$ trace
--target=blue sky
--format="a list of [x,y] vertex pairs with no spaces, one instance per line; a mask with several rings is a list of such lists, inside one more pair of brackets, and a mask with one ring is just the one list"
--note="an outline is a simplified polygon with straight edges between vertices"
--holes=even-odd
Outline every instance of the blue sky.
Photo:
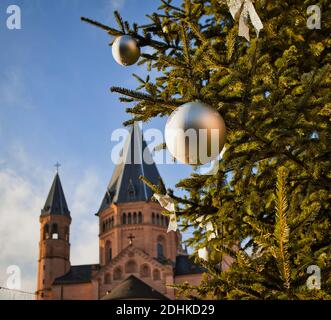
[[[105,32],[80,21],[82,15],[113,26],[115,22],[112,13],[117,8],[126,20],[140,23],[148,21],[144,14],[152,13],[160,2],[153,0],[56,0],[0,0],[0,38],[1,42],[0,59],[0,251],[2,255],[0,262],[0,285],[5,283],[7,266],[15,264],[22,268],[22,288],[34,291],[39,232],[39,214],[45,200],[55,172],[54,163],[58,161],[62,164],[60,171],[64,189],[73,218],[72,229],[72,263],[93,263],[97,261],[98,252],[97,231],[97,220],[94,215],[97,210],[114,167],[110,157],[112,148],[111,133],[122,126],[122,122],[130,118],[125,112],[125,105],[118,102],[118,95],[109,93],[109,86],[120,86],[134,89],[137,83],[130,74],[135,73],[143,77],[147,74],[145,68],[136,66],[122,67],[113,60],[109,43],[111,39]],[[168,187],[173,187],[178,180],[188,176],[192,169],[186,165],[158,165],[160,172]],[[6,26],[7,7],[12,4],[20,5],[22,17],[22,30],[8,30]],[[152,128],[163,129],[167,119],[156,119],[144,125],[143,129]]]
[[[132,73],[145,74],[145,69],[136,66],[125,68],[115,63],[111,54],[111,48],[107,46],[111,38],[104,32],[80,21],[80,16],[87,16],[114,25],[112,9],[120,7],[129,21],[146,22],[144,15],[156,7],[157,2],[152,0],[138,1],[134,0],[120,1],[103,0],[91,1],[76,1],[72,0],[54,1],[31,0],[16,2],[22,8],[22,30],[8,31],[5,24],[7,6],[12,1],[2,1],[0,9],[2,20],[0,35],[6,49],[0,52],[1,64],[0,82],[2,86],[1,113],[1,153],[7,149],[8,142],[15,141],[21,142],[29,153],[34,154],[42,161],[51,166],[57,158],[63,165],[62,170],[64,176],[67,171],[79,171],[82,167],[95,166],[99,168],[109,169],[110,137],[113,130],[119,127],[128,117],[124,110],[125,106],[117,102],[118,95],[109,93],[109,87],[113,85],[135,88],[136,82],[131,76]],[[149,126],[162,128],[166,119],[153,121]]]

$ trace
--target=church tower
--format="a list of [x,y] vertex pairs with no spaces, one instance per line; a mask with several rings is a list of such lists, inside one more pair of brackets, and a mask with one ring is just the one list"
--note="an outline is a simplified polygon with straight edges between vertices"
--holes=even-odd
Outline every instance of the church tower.
[[99,233],[100,265],[104,266],[108,264],[126,248],[131,244],[155,259],[162,261],[175,262],[179,240],[179,233],[173,232],[167,233],[167,228],[169,221],[167,217],[161,214],[163,210],[161,206],[156,202],[151,201],[153,194],[152,190],[139,179],[139,176],[144,176],[153,183],[157,185],[158,181],[160,175],[144,140],[139,126],[135,124],[130,131],[121,154],[121,161],[116,167],[97,215],[99,219],[100,232]]
[[168,216],[161,214],[164,210],[158,202],[152,201],[153,191],[138,178],[142,175],[154,184],[158,184],[160,175],[138,125],[134,124],[131,128],[123,148],[119,154],[120,160],[116,166],[96,216],[99,224],[99,263],[76,265],[70,265],[70,253],[69,230],[71,218],[58,173],[56,175],[40,217],[40,233],[38,271],[38,299],[69,300],[157,299],[175,299],[175,293],[174,284],[188,282],[193,285],[197,285],[201,280],[204,269],[193,262],[187,253],[182,250],[180,231],[167,233],[169,221]]
[[51,293],[51,289],[54,279],[65,274],[70,268],[70,250],[69,235],[71,219],[70,214],[62,187],[59,175],[60,174],[56,173],[44,207],[41,211],[40,220],[40,236],[39,249],[37,293],[38,299],[52,299]]

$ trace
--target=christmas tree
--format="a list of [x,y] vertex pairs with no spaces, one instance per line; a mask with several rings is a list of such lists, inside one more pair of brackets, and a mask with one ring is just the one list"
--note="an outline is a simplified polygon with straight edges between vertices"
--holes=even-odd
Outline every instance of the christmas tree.
[[[183,231],[193,227],[195,231],[187,243],[195,249],[195,259],[207,269],[205,278],[197,288],[187,283],[178,287],[178,292],[188,297],[219,299],[329,299],[331,294],[331,274],[330,147],[330,88],[331,34],[330,7],[327,0],[275,0],[237,1],[242,5],[234,16],[228,8],[234,1],[208,0],[184,0],[180,1],[161,0],[159,10],[147,16],[150,22],[144,25],[130,24],[115,11],[118,26],[111,27],[86,18],[81,19],[103,29],[115,38],[126,34],[135,39],[141,48],[147,46],[152,49],[142,54],[138,63],[158,72],[156,79],[135,76],[140,83],[136,91],[112,86],[111,91],[121,94],[120,100],[132,106],[127,110],[133,117],[124,124],[169,115],[184,103],[199,100],[211,106],[221,114],[227,127],[226,150],[219,162],[217,172],[212,175],[193,174],[185,180],[178,182],[177,187],[187,191],[188,197],[180,198],[173,193],[167,192],[177,205],[177,215],[181,217],[181,226]],[[246,3],[254,7],[263,25],[260,33],[255,20],[245,8]],[[156,186],[142,178],[159,194],[166,194],[165,185]],[[209,258],[200,259],[196,251],[204,247]],[[230,257],[232,264],[224,271],[222,261]],[[309,268],[315,268],[315,278],[310,278]],[[212,230],[204,228],[208,222],[213,226]],[[238,36],[245,28],[247,37]]]

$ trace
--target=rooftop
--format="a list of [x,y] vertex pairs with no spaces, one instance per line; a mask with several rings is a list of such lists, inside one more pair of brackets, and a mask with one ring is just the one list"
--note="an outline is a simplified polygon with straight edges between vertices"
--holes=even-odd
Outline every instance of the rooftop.
[[56,173],[50,190],[46,201],[41,213],[42,217],[44,215],[52,214],[50,215],[61,215],[70,217],[70,212],[68,208],[67,204],[63,190],[60,178],[58,173]]
[[125,280],[117,286],[109,293],[100,300],[118,300],[139,299],[162,300],[168,300],[168,298],[141,280],[132,275]]
[[99,211],[100,212],[107,208],[112,203],[118,203],[144,201],[148,201],[154,195],[151,189],[139,179],[140,176],[144,176],[154,184],[158,184],[158,180],[160,176],[151,154],[143,137],[139,126],[135,123],[131,128],[123,149],[121,153],[121,160],[115,169],[112,177],[108,185],[106,193],[102,201]]

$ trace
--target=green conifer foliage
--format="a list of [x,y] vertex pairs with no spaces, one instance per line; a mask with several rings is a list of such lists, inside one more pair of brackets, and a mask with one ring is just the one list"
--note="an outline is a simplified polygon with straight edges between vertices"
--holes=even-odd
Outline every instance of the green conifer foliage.
[[[331,284],[330,137],[331,92],[330,88],[331,34],[331,12],[329,0],[256,0],[254,4],[264,26],[258,38],[250,24],[250,43],[238,35],[238,23],[231,16],[225,0],[187,0],[177,1],[161,0],[158,11],[147,16],[150,23],[140,26],[123,21],[119,13],[115,13],[119,26],[109,27],[85,18],[82,19],[101,28],[113,36],[129,34],[138,39],[140,46],[153,48],[141,56],[139,63],[158,72],[155,79],[136,77],[139,82],[138,90],[112,87],[110,91],[119,93],[121,101],[132,103],[128,111],[135,116],[125,124],[146,120],[159,116],[167,116],[181,104],[198,99],[213,106],[224,117],[228,130],[225,154],[220,162],[218,172],[212,176],[195,174],[178,183],[177,187],[187,191],[189,196],[183,200],[175,196],[182,219],[182,230],[194,227],[193,237],[187,243],[196,249],[208,246],[210,254],[209,261],[205,263],[195,255],[196,261],[204,265],[208,270],[200,286],[194,287],[188,284],[178,286],[178,293],[191,297],[193,292],[200,298],[235,299],[329,299],[331,292]],[[321,290],[308,290],[306,283],[308,276],[307,269],[311,264],[321,267]],[[308,29],[307,24],[309,5],[319,5],[321,9],[321,29]],[[218,237],[207,241],[209,233],[195,220],[202,215],[214,224]],[[230,256],[234,261],[227,271],[219,267],[224,258]],[[163,184],[162,188],[153,186],[155,191],[166,191]]]

